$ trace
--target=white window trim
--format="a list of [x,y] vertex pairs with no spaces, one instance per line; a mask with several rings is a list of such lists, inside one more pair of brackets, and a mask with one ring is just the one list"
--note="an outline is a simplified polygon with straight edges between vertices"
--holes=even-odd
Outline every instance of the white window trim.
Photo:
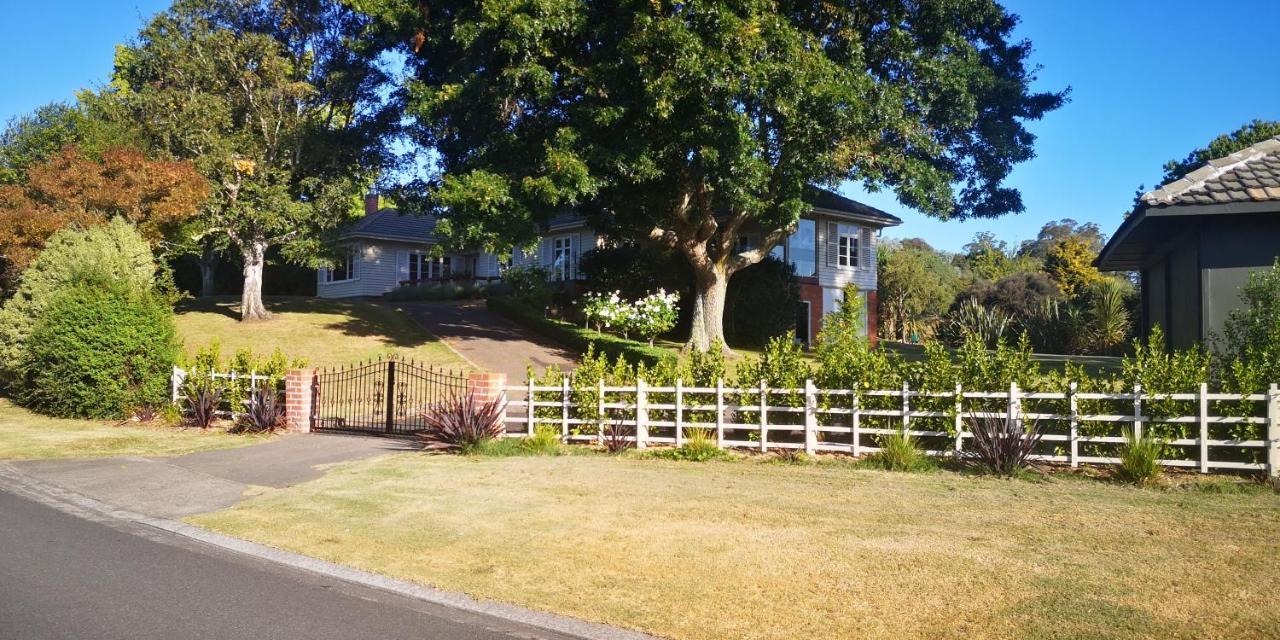
[[348,278],[337,280],[333,279],[334,268],[330,267],[321,268],[322,280],[321,284],[328,285],[340,284],[354,282],[359,280],[358,264],[359,264],[357,248],[351,248],[347,255],[348,266],[347,270]]
[[[576,266],[574,262],[574,254],[575,234],[565,234],[550,237],[550,262],[547,268],[552,282],[571,281],[577,279]],[[557,254],[560,250],[566,253],[566,260],[563,270],[557,267]],[[559,243],[563,243],[563,247],[557,248]]]
[[861,233],[859,227],[840,225],[837,243],[837,266],[841,268],[855,269],[861,267]]

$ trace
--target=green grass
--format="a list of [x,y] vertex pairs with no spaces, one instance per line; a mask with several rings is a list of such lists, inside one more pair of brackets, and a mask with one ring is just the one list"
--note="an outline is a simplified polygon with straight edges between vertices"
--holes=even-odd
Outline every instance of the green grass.
[[369,302],[299,297],[275,297],[266,299],[266,306],[275,317],[263,322],[240,323],[238,298],[217,297],[190,301],[179,305],[177,312],[178,333],[188,354],[216,339],[221,342],[223,354],[228,356],[242,348],[249,348],[261,355],[270,355],[278,346],[288,357],[305,359],[311,367],[337,366],[393,354],[413,359],[428,365],[457,369],[470,368],[462,358],[393,305],[374,304]]
[[164,426],[152,426],[133,423],[120,423],[55,418],[39,415],[13,405],[8,400],[0,399],[0,459],[40,459],[124,456],[171,456],[212,449],[228,448],[263,442],[267,437],[232,435],[217,429],[203,430]]
[[403,454],[341,466],[320,480],[260,496],[227,511],[193,517],[191,522],[222,532],[403,579],[677,638],[1066,638],[1224,638],[1273,636],[1280,625],[1280,594],[1273,582],[1280,565],[1280,495],[1265,490],[1233,494],[1135,488],[1083,478],[1048,476],[1032,482],[953,473],[907,474],[857,469],[847,464],[768,464],[749,461],[690,463],[623,456],[458,457]]

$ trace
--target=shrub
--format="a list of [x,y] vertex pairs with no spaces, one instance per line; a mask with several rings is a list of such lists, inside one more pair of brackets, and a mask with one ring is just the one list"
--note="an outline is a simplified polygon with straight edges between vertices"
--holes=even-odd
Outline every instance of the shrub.
[[207,378],[196,378],[187,381],[184,387],[185,408],[183,418],[185,424],[203,429],[209,427],[216,418],[216,414],[222,402],[224,387]]
[[580,309],[586,323],[597,331],[601,332],[608,330],[625,335],[632,324],[632,315],[636,309],[621,296],[619,290],[611,293],[589,292],[584,295],[580,302]]
[[482,282],[478,283],[464,282],[454,283],[422,284],[401,286],[387,293],[384,298],[389,301],[425,301],[478,299],[493,295],[500,295],[509,294],[513,287],[503,282]]
[[1254,393],[1263,391],[1268,384],[1280,381],[1280,259],[1271,269],[1250,274],[1248,284],[1240,291],[1247,306],[1232,312],[1223,327],[1223,335],[1217,339],[1222,358],[1221,374],[1228,386],[1239,392]]
[[914,439],[902,433],[894,433],[879,436],[876,441],[880,450],[867,457],[867,462],[876,467],[891,471],[906,471],[910,472],[928,470],[934,466],[932,462],[924,452],[920,450]]
[[64,289],[49,300],[25,343],[26,356],[14,390],[17,401],[35,410],[62,417],[119,418],[135,407],[146,405],[157,406],[169,400],[169,378],[178,353],[173,316],[168,300],[148,291],[131,291],[125,284],[108,282],[99,284],[79,283]]
[[114,285],[123,291],[140,294],[153,292],[157,286],[156,268],[149,245],[133,226],[118,218],[105,225],[82,230],[64,229],[50,237],[43,251],[23,274],[21,283],[12,297],[0,309],[0,385],[12,385],[21,371],[29,368],[28,338],[44,311],[58,294],[73,285],[84,282],[96,286]]
[[624,357],[630,361],[650,365],[673,365],[678,358],[668,350],[587,329],[562,321],[545,318],[541,311],[533,308],[512,297],[500,296],[487,299],[488,309],[540,334],[552,339],[570,348],[584,353],[593,346],[596,353],[613,358]]
[[1124,436],[1126,441],[1119,451],[1119,463],[1116,474],[1123,481],[1138,485],[1148,485],[1158,480],[1162,474],[1162,468],[1159,462],[1163,454],[1164,446],[1162,441],[1150,435],[1137,436],[1132,429],[1126,429]]
[[603,428],[603,444],[606,451],[614,454],[623,452],[629,449],[634,448],[635,444],[632,438],[632,428],[623,424],[619,421],[614,421],[606,424]]
[[1062,297],[1057,285],[1048,274],[1038,271],[1024,271],[1005,276],[993,283],[989,281],[980,281],[967,288],[958,295],[952,309],[953,311],[970,299],[974,299],[981,306],[1000,310],[1005,315],[1018,321],[1032,314],[1047,300],[1058,299]]
[[635,301],[632,306],[632,311],[628,320],[630,329],[635,332],[637,336],[646,341],[652,347],[656,337],[671,331],[674,327],[678,318],[678,305],[679,295],[675,293],[668,293],[660,288],[657,292],[649,294]]
[[796,320],[800,307],[799,286],[793,276],[793,270],[790,265],[771,256],[734,274],[729,282],[726,293],[724,317],[725,334],[736,344],[762,345],[772,338],[781,336],[795,328]]
[[423,413],[425,426],[419,437],[424,450],[435,452],[468,452],[488,441],[503,437],[505,429],[500,417],[504,408],[500,399],[483,404],[471,393],[458,395],[442,402]]
[[547,281],[550,274],[544,269],[533,267],[512,267],[505,270],[502,275],[503,281],[510,289],[510,295],[519,300],[524,304],[540,311],[544,311],[551,302],[552,293]]
[[239,374],[234,380],[228,379],[221,380],[224,402],[234,408],[240,407],[248,400],[254,383],[251,375],[265,376],[267,380],[255,384],[267,384],[275,388],[291,368],[306,367],[306,360],[301,358],[290,359],[278,347],[268,356],[262,356],[247,348],[238,349],[230,358],[224,358],[219,341],[215,339],[196,350],[193,356],[183,359],[182,364],[192,379],[212,372],[235,373]]
[[621,297],[629,299],[639,298],[654,290],[687,292],[691,290],[692,276],[687,260],[673,252],[665,252],[651,245],[640,246],[624,244],[623,245],[593,249],[582,254],[579,263],[579,271],[585,278],[584,283],[588,291],[605,294],[616,292]]
[[1004,339],[1011,326],[1011,317],[998,308],[986,306],[976,298],[969,298],[958,305],[946,318],[940,330],[940,336],[950,344],[959,345],[972,338],[977,340],[987,348],[993,348]]
[[246,411],[240,414],[237,419],[234,431],[238,432],[259,433],[273,432],[286,426],[285,404],[274,386],[252,389],[247,404]]
[[521,440],[521,449],[528,453],[536,455],[558,455],[561,451],[561,444],[560,435],[555,427],[549,424],[540,424],[535,427],[534,434]]
[[714,434],[709,428],[686,428],[684,442],[680,447],[672,449],[662,449],[655,452],[655,456],[676,460],[695,462],[702,462],[729,457],[728,453],[717,446]]
[[1043,432],[1038,422],[1033,422],[1030,427],[1025,427],[1025,421],[1019,417],[1001,416],[970,416],[966,421],[972,436],[963,452],[963,457],[973,465],[987,472],[1003,476],[1013,476],[1025,468],[1042,438]]

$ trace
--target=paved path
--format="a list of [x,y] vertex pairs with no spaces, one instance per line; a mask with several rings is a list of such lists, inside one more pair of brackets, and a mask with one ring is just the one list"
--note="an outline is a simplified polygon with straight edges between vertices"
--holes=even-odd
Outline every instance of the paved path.
[[553,363],[570,370],[575,364],[575,354],[487,310],[481,300],[459,303],[405,303],[402,308],[419,323],[479,368],[506,373],[510,384],[521,384],[526,376],[526,365],[531,363],[539,373]]
[[411,449],[413,443],[398,439],[322,434],[289,434],[267,443],[245,447],[200,452],[177,457],[155,458],[136,457],[12,462],[12,466],[24,474],[121,508],[152,516],[175,518],[227,508],[268,487],[281,488],[320,477],[327,466],[346,461]]
[[507,640],[511,638],[561,640],[575,638],[519,622],[421,600],[241,554],[134,522],[72,516],[62,510],[0,490],[0,637],[30,640],[92,638],[99,640],[238,639],[310,640],[405,639]]

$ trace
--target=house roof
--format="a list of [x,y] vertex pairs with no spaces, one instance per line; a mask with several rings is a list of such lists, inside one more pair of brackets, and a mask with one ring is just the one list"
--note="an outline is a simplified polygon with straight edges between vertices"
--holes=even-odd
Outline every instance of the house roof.
[[1094,264],[1103,271],[1120,271],[1141,269],[1176,237],[1188,231],[1198,216],[1280,212],[1280,136],[1256,144],[1221,158],[1214,159],[1182,177],[1141,195],[1137,206],[1106,244]]
[[[383,208],[375,213],[365,216],[339,235],[340,239],[374,239],[411,242],[435,242],[434,230],[436,225],[436,217],[404,214],[393,208]],[[814,189],[811,193],[814,210],[824,214],[884,226],[895,226],[903,221],[888,213],[824,189]],[[587,226],[587,221],[582,215],[575,213],[563,213],[552,217],[545,229],[549,232],[562,231]]]
[[435,240],[434,231],[436,224],[436,217],[404,214],[393,208],[384,208],[362,218],[348,229],[341,233],[340,239],[355,239],[359,238],[414,242],[430,242]]

